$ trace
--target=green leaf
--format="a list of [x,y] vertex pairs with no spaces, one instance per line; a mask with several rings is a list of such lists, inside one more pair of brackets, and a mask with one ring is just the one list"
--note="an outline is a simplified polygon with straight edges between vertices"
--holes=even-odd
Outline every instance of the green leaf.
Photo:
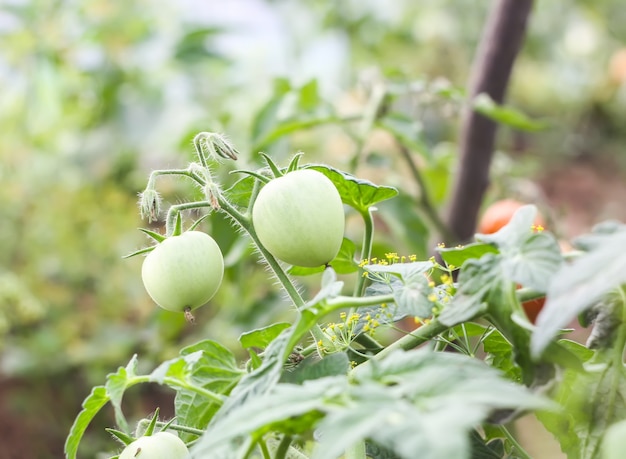
[[[205,340],[180,350],[181,357],[172,360],[162,365],[153,372],[151,376],[156,382],[162,381],[165,376],[177,378],[190,384],[210,391],[214,393],[228,395],[245,373],[240,369],[234,356],[230,351],[217,342],[210,340]],[[203,397],[193,390],[177,388],[177,392],[175,400],[176,421],[186,426],[201,429],[205,428],[219,407],[214,401]],[[184,439],[190,440],[189,435],[183,434]]]
[[193,61],[204,60],[210,58],[224,60],[226,59],[215,51],[207,48],[207,39],[214,37],[223,32],[223,29],[218,27],[207,27],[187,32],[176,45],[174,57],[179,60],[192,62]]
[[[210,426],[205,433],[192,448],[192,453],[200,457],[210,457],[213,449],[238,437],[250,435],[271,425],[277,427],[278,423],[285,420],[296,421],[296,418],[319,410],[328,398],[339,397],[345,389],[347,382],[346,377],[328,377],[304,382],[303,385],[285,384],[276,385],[272,390],[264,394],[250,399],[244,404],[234,407],[226,412],[224,416]],[[302,419],[310,421],[308,425],[291,427],[301,429],[311,429],[316,418]]]
[[553,277],[547,292],[547,301],[537,320],[537,327],[533,334],[531,348],[534,355],[540,355],[559,330],[564,327],[579,314],[589,308],[612,290],[617,288],[626,282],[626,248],[626,232],[618,232],[608,236],[592,251],[575,260],[570,264],[563,265]]
[[474,110],[498,123],[506,125],[518,130],[532,132],[540,131],[548,127],[547,123],[530,119],[524,114],[513,108],[496,104],[486,93],[482,93],[474,98],[473,103]]
[[500,269],[504,278],[528,288],[541,292],[545,292],[552,275],[559,269],[563,260],[557,240],[549,233],[533,233],[532,228],[537,210],[534,205],[526,205],[516,211],[507,225],[494,234],[477,234],[476,239],[481,242],[492,244],[498,248],[501,255]]
[[90,423],[96,415],[109,400],[109,396],[105,386],[95,386],[92,390],[89,396],[82,402],[82,409],[76,418],[70,430],[64,446],[64,451],[67,459],[76,459],[79,444],[86,430]]
[[263,349],[279,335],[284,330],[290,327],[292,324],[285,322],[280,322],[244,333],[239,336],[239,341],[244,349],[255,347]]
[[415,458],[416,450],[424,457],[440,457],[469,458],[469,432],[495,409],[514,408],[546,408],[552,406],[548,401],[532,394],[523,387],[501,378],[498,372],[478,360],[457,354],[433,352],[427,349],[408,352],[398,351],[388,355],[381,361],[372,361],[353,372],[357,385],[350,386],[349,399],[339,406],[335,403],[315,430],[319,433],[320,443],[312,458],[338,457],[346,447],[367,437],[380,445],[393,451],[401,458]]
[[226,199],[232,204],[240,208],[246,208],[249,204],[256,177],[246,176],[236,182],[227,190],[225,192]]
[[597,224],[593,227],[591,233],[579,236],[572,241],[572,243],[575,247],[585,251],[590,251],[596,248],[604,242],[606,237],[617,233],[626,231],[626,224],[615,220],[609,220]]
[[371,274],[388,274],[397,277],[401,282],[397,283],[388,282],[388,286],[393,293],[395,302],[399,310],[406,314],[422,318],[431,317],[433,305],[429,297],[433,292],[433,288],[429,285],[429,281],[425,274],[434,266],[429,260],[425,262],[399,263],[394,263],[390,265],[367,265],[362,268]]
[[319,171],[328,177],[336,186],[341,196],[342,202],[354,208],[361,213],[367,212],[368,208],[380,202],[391,198],[397,195],[398,191],[394,187],[378,186],[369,181],[357,178],[351,175],[325,165],[310,165],[306,167]]
[[429,158],[432,156],[430,151],[421,138],[423,127],[421,123],[414,118],[396,112],[388,115],[376,123],[377,127],[387,130],[390,133],[400,142],[411,150],[418,153],[425,158]]
[[470,259],[463,264],[458,277],[458,281],[459,287],[453,300],[442,312],[438,319],[445,325],[452,326],[474,319],[487,311],[487,305],[485,299],[490,290],[497,288],[501,281],[500,277],[495,273],[498,273],[498,267],[500,260],[498,255],[488,253],[478,260],[474,259]]
[[[251,134],[252,144],[258,145],[260,140],[268,134],[275,126],[278,122],[277,117],[286,95],[291,91],[291,83],[286,79],[277,77],[274,81],[274,89],[273,94],[268,101],[255,116],[252,122],[252,130]],[[257,150],[256,147],[253,151]]]
[[562,449],[570,459],[582,459],[599,457],[600,444],[605,431],[612,423],[626,418],[626,372],[622,364],[616,365],[609,362],[601,364],[590,365],[587,372],[566,371],[560,384],[554,400],[564,408],[557,413],[538,413],[538,418],[549,431],[559,440]]
[[132,380],[136,377],[137,357],[135,354],[129,362],[126,367],[120,367],[116,373],[110,374],[107,377],[105,387],[115,411],[116,422],[122,431],[129,432],[128,424],[123,414],[121,406],[123,395],[126,389],[134,384]]
[[456,267],[461,267],[466,260],[473,259],[478,259],[487,253],[498,253],[498,249],[491,244],[477,242],[460,247],[449,248],[439,247],[436,249],[440,254],[442,258],[446,263],[448,265],[452,265]]
[[338,352],[327,356],[322,359],[309,357],[296,366],[294,370],[284,373],[280,382],[296,384],[301,384],[306,381],[331,376],[346,375],[350,367],[350,362],[346,353],[342,352]]
[[514,351],[513,347],[509,341],[496,329],[483,341],[483,349],[488,354],[486,361],[492,366],[500,370],[509,379],[516,382],[521,382],[522,378],[520,367],[516,365]]
[[[355,260],[356,246],[350,239],[344,238],[338,254],[329,264],[339,274],[350,274],[359,270],[358,265]],[[291,275],[304,276],[316,274],[324,271],[325,267],[323,266],[312,268],[293,266],[288,271]]]
[[319,106],[322,101],[319,92],[319,87],[317,79],[312,79],[304,84],[299,90],[299,96],[298,105],[301,112],[310,112],[315,110]]

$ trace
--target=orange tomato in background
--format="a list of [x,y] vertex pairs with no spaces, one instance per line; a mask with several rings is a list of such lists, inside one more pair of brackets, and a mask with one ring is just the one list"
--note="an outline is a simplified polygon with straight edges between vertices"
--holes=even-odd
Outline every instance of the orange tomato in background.
[[[506,225],[517,210],[527,204],[513,199],[504,199],[495,202],[488,207],[482,215],[479,221],[478,232],[484,234],[491,234],[496,232]],[[529,320],[534,324],[538,315],[545,303],[545,297],[535,299],[521,303]],[[546,223],[544,217],[538,212],[534,221],[534,225],[545,227]]]
[[[506,225],[517,210],[527,204],[513,199],[504,199],[495,202],[488,207],[482,215],[479,221],[477,232],[484,234],[491,234],[496,232]],[[545,227],[546,223],[544,217],[539,213],[537,213],[534,223],[535,226],[540,226]]]

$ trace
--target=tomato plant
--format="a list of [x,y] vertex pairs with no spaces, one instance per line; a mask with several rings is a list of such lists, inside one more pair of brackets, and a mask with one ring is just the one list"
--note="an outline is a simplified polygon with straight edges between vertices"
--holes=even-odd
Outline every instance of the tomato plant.
[[118,459],[187,459],[190,457],[188,448],[182,440],[176,435],[172,433],[162,431],[149,436],[142,436],[124,448]]
[[327,264],[334,259],[339,251],[343,239],[345,218],[341,198],[334,184],[320,172],[308,169],[293,171],[272,180],[261,189],[252,209],[252,221],[260,241],[273,256],[289,264],[306,267],[315,267]]
[[142,277],[144,285],[151,298],[161,307],[170,311],[179,312],[191,311],[207,303],[216,293],[221,283],[224,270],[224,263],[222,254],[219,247],[213,238],[205,233],[197,231],[189,231],[180,235],[168,237],[161,242],[146,256],[142,266]]
[[[184,170],[153,171],[141,199],[142,213],[150,219],[159,218],[156,177],[177,174],[194,182],[204,193],[204,199],[172,205],[167,211],[165,236],[145,229],[158,243],[137,253],[148,252],[142,271],[147,290],[159,305],[179,311],[200,306],[214,294],[222,278],[223,262],[219,248],[209,235],[195,230],[204,216],[182,232],[185,211],[225,213],[237,232],[248,237],[286,295],[286,307],[295,311],[290,322],[273,323],[242,333],[238,340],[247,358],[208,338],[192,344],[147,373],[140,373],[137,355],[111,375],[87,397],[65,444],[67,459],[75,459],[83,435],[94,416],[109,401],[113,407],[121,441],[131,437],[121,401],[126,390],[140,383],[160,383],[175,391],[175,421],[158,422],[156,413],[150,425],[179,431],[194,457],[252,458],[414,458],[417,450],[426,459],[489,457],[531,457],[509,431],[508,420],[534,411],[547,430],[553,433],[570,457],[584,459],[599,457],[604,429],[626,415],[626,392],[622,383],[626,376],[622,361],[626,340],[626,257],[626,225],[609,222],[575,243],[578,250],[565,260],[557,239],[549,231],[536,231],[537,209],[531,205],[520,206],[497,231],[476,234],[476,240],[464,246],[437,247],[441,260],[387,252],[377,257],[373,250],[374,225],[373,212],[378,203],[396,197],[397,189],[378,185],[322,164],[299,166],[299,154],[282,170],[266,155],[267,168],[237,171],[246,175],[226,190],[213,180],[216,157],[236,159],[236,150],[218,135],[202,133],[194,141],[199,161]],[[121,457],[160,457],[171,444],[151,433],[130,443]],[[589,346],[561,339],[562,329],[583,312],[595,321]],[[353,208],[365,227],[358,255],[355,243],[344,238],[344,204]],[[294,283],[295,275],[313,275],[314,295]],[[333,265],[352,282],[350,294]],[[401,328],[408,319],[421,324],[416,330]],[[177,441],[178,449],[167,457],[187,454]],[[302,268],[287,271],[282,261]]]

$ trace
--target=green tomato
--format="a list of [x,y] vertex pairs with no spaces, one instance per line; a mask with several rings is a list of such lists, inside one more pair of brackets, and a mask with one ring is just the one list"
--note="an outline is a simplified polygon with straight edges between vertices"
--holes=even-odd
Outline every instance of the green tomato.
[[120,454],[119,459],[186,459],[190,458],[189,450],[185,444],[178,436],[168,432],[159,432],[153,435],[141,437],[130,444]]
[[602,459],[621,459],[625,457],[626,453],[626,419],[613,424],[606,430],[602,443]]
[[343,206],[340,195],[332,181],[321,173],[309,168],[293,171],[271,181],[262,188],[257,197],[252,210],[252,220],[258,237],[262,245],[276,258],[292,265],[307,267],[317,267],[329,263],[338,254],[343,239],[345,220]]
[[176,312],[187,312],[205,304],[215,295],[222,281],[224,270],[224,263],[222,253],[213,238],[205,233],[197,231],[189,231],[177,236],[169,237],[159,244],[148,254],[143,263],[142,270],[142,277],[145,288],[152,299],[162,308]]

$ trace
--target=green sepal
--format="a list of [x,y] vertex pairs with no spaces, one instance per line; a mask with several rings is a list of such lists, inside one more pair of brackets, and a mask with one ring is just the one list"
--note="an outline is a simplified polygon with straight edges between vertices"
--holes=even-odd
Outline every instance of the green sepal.
[[119,441],[125,446],[127,446],[136,440],[135,438],[121,431],[115,429],[109,428],[105,428],[105,432],[106,431],[112,435],[115,439]]
[[125,259],[133,257],[137,255],[144,254],[152,251],[157,246],[152,246],[145,248],[141,249],[129,254],[123,256],[122,258]]
[[303,152],[299,152],[294,155],[294,156],[289,164],[288,169],[287,167],[287,172],[291,172],[297,170],[299,167],[299,162],[301,158],[304,154]]
[[272,172],[272,173],[275,179],[284,175],[283,173],[272,159],[266,154],[262,152],[258,153],[263,157]]
[[144,436],[151,436],[154,432],[159,412],[159,408],[157,407],[151,420],[145,432],[144,431]]
[[159,243],[163,242],[166,238],[166,236],[151,230],[143,228],[137,228],[145,234],[150,237],[158,243]]

